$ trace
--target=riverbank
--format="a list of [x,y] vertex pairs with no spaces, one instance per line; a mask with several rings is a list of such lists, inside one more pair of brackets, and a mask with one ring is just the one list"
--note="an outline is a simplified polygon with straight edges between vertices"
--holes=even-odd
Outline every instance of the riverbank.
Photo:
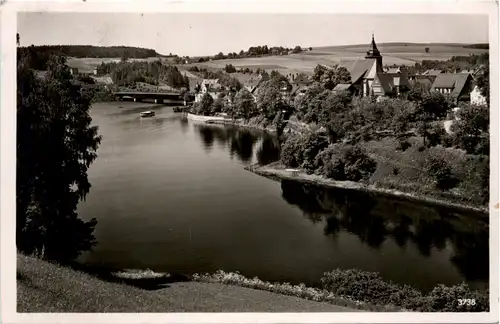
[[[384,188],[373,184],[347,181],[338,181],[326,178],[322,176],[313,174],[308,174],[303,170],[298,169],[294,172],[287,171],[287,168],[280,162],[274,162],[270,164],[262,166],[258,164],[253,164],[249,166],[245,167],[245,169],[256,174],[278,181],[285,180],[291,180],[325,187],[359,191],[391,196],[414,201],[422,202],[438,206],[449,207],[468,211],[472,211],[484,213],[490,212],[487,207],[477,206],[473,206],[455,202],[450,200],[440,199],[427,195],[421,195],[414,192],[406,192],[398,188],[392,189]],[[485,217],[489,217],[486,213]]]
[[199,281],[177,282],[164,278],[156,278],[158,286],[144,286],[144,280],[139,277],[127,281],[117,282],[109,282],[95,277],[86,273],[46,262],[35,258],[22,255],[17,255],[17,312],[24,312],[355,312],[357,308],[352,308],[317,302],[296,297],[220,283]]

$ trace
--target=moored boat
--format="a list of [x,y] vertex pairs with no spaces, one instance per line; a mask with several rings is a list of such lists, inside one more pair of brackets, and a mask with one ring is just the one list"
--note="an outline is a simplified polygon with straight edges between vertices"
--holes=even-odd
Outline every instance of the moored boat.
[[140,117],[151,117],[155,115],[155,112],[153,111],[145,111],[140,113]]

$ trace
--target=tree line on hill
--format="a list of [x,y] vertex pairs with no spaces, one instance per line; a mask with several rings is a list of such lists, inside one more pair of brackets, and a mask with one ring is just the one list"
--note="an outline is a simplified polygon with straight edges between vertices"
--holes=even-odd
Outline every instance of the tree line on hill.
[[156,85],[161,83],[166,84],[174,88],[184,88],[189,89],[189,78],[181,73],[176,66],[163,64],[159,59],[153,62],[138,61],[132,62],[118,62],[102,63],[99,68],[105,73],[110,75],[116,86],[129,86],[135,83],[140,82]]
[[30,49],[36,51],[41,56],[45,56],[47,57],[51,55],[62,56],[66,56],[80,58],[119,58],[123,57],[132,58],[141,58],[156,57],[160,56],[155,50],[151,49],[137,47],[123,46],[103,46],[81,45],[48,45],[36,46],[32,45],[28,47],[20,47],[19,51],[25,51]]
[[[281,46],[277,46],[269,47],[266,45],[262,46],[255,46],[249,47],[248,51],[242,50],[238,53],[234,52],[230,52],[226,54],[220,52],[213,56],[207,56],[191,57],[187,56],[183,57],[175,57],[174,60],[176,64],[183,64],[186,60],[190,63],[200,63],[207,62],[211,60],[234,59],[253,57],[274,56],[283,55],[287,55],[290,53],[299,53],[307,50],[298,45],[293,48],[288,48]],[[307,49],[310,51],[312,50],[312,46]]]
[[458,70],[469,69],[473,69],[480,65],[489,63],[489,53],[483,53],[481,54],[472,54],[468,56],[454,56],[449,59],[445,61],[439,60],[424,60],[420,63],[415,63],[414,67],[417,72],[423,72],[430,69],[442,70],[448,73],[453,73]]

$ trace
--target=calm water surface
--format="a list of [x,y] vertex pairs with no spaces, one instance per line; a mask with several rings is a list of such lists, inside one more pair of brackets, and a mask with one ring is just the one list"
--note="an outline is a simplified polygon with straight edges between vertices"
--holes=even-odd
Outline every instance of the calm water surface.
[[[264,280],[316,285],[324,272],[337,268],[355,268],[378,272],[385,278],[427,290],[439,283],[454,284],[465,281],[477,288],[487,285],[489,268],[488,257],[488,222],[486,216],[432,207],[388,198],[323,189],[287,181],[276,182],[245,171],[244,166],[257,161],[265,163],[278,159],[278,144],[275,138],[264,133],[229,127],[198,124],[185,120],[170,107],[156,107],[121,102],[95,105],[92,110],[93,122],[99,126],[103,139],[98,158],[88,171],[92,187],[86,201],[79,206],[79,212],[83,219],[98,218],[95,234],[99,243],[92,252],[86,253],[80,260],[85,263],[119,269],[149,269],[190,274],[197,272],[238,271],[249,277],[257,276]],[[139,112],[154,108],[156,117],[140,120]]]

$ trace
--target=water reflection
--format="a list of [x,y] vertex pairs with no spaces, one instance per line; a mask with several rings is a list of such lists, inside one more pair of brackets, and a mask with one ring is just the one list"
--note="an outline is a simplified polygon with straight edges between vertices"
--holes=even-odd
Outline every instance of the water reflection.
[[263,137],[262,143],[256,154],[257,160],[259,164],[264,165],[268,164],[275,161],[279,160],[280,156],[279,157],[280,151],[280,144],[277,138],[273,136],[268,135]]
[[488,215],[469,212],[465,213],[447,209],[416,204],[408,201],[391,199],[387,197],[336,189],[327,189],[316,186],[285,180],[281,182],[282,198],[289,203],[298,206],[307,218],[316,223],[325,221],[324,234],[336,239],[341,232],[348,232],[357,236],[360,241],[374,249],[380,249],[387,240],[391,240],[402,249],[414,245],[422,256],[427,257],[431,255],[433,249],[442,250],[451,247],[453,254],[451,261],[459,270],[463,277],[469,281],[488,281],[489,265]]
[[219,126],[195,125],[205,150],[210,151],[215,143],[227,148],[231,159],[235,157],[244,163],[251,163],[254,157],[254,151],[258,162],[262,164],[267,164],[279,159],[279,143],[275,137],[269,134],[255,130],[232,127],[233,126]]

